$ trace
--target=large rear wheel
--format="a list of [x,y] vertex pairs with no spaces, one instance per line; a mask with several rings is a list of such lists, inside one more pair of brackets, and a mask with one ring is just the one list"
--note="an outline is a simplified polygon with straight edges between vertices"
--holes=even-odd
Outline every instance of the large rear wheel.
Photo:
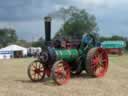
[[86,70],[89,75],[96,77],[103,77],[107,71],[108,67],[108,56],[106,52],[103,48],[93,48],[91,49],[90,49],[87,55],[86,64]]

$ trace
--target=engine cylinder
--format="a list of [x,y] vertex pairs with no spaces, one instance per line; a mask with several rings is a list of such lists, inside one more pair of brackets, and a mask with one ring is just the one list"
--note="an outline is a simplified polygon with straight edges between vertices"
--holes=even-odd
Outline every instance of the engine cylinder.
[[59,50],[55,50],[56,55],[56,59],[61,59],[65,60],[69,62],[72,62],[76,60],[79,56],[79,51],[76,49],[72,49],[66,50],[68,49],[59,49],[61,50],[57,49]]

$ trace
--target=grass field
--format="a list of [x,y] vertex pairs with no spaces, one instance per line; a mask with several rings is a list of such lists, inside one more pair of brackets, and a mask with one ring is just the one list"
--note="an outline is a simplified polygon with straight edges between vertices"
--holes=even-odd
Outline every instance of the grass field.
[[101,78],[89,78],[85,75],[83,74],[79,77],[75,77],[70,80],[67,84],[62,86],[58,86],[50,79],[49,78],[46,82],[42,82],[34,83],[30,81],[27,75],[27,70],[28,64],[34,60],[35,59],[30,58],[24,59],[20,59],[4,60],[0,60],[0,96],[128,96],[128,55],[124,55],[122,56],[110,56],[109,58],[110,60],[109,69],[105,77]]

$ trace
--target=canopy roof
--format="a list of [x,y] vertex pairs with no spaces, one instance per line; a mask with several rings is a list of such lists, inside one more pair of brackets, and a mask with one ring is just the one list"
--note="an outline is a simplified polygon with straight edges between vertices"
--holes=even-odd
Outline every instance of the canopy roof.
[[26,48],[16,45],[10,45],[4,48],[0,49],[0,51],[17,51],[26,50]]
[[105,41],[101,43],[102,47],[105,48],[122,48],[126,47],[126,45],[125,41]]

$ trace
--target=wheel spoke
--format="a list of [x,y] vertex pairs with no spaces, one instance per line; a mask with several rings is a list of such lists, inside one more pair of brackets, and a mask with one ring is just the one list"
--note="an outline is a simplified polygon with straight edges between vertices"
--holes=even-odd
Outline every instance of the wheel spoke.
[[95,59],[94,58],[92,62],[95,66],[97,64],[97,60]]
[[39,81],[40,78],[40,74],[37,74],[38,78]]
[[41,64],[39,64],[39,69],[41,69]]
[[101,66],[99,70],[100,70],[100,74],[101,73],[104,71],[104,67]]
[[38,68],[37,65],[37,61],[36,64],[35,63],[36,66],[36,70]]
[[33,78],[35,81],[36,77],[36,73],[33,74]]
[[41,63],[40,64],[39,62],[38,67],[40,70]]
[[39,73],[40,77],[42,77],[41,73],[40,75]]
[[35,73],[35,70],[32,69],[31,71]]
[[92,63],[91,68],[94,68],[98,66],[95,64],[93,64]]
[[103,68],[104,67],[98,67],[96,70],[96,74],[100,74],[102,72]]
[[33,63],[32,65],[35,70],[37,68]]

